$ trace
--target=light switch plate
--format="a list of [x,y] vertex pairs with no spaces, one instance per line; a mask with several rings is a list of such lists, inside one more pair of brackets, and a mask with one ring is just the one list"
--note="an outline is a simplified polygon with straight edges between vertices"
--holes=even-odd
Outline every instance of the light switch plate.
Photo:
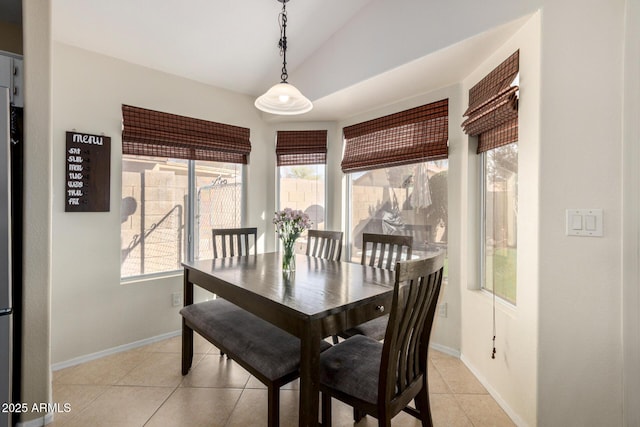
[[566,234],[570,236],[597,237],[603,236],[603,209],[566,209]]

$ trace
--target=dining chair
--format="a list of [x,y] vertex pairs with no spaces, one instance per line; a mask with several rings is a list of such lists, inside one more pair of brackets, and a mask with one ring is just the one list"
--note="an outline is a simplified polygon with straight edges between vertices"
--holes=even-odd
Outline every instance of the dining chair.
[[413,237],[409,235],[392,235],[368,233],[363,233],[363,243],[361,260],[361,264],[391,270],[394,268],[397,261],[410,259],[412,254],[412,249]]
[[[431,257],[417,260],[401,261],[396,264],[393,296],[389,320],[383,342],[361,335],[354,336],[328,349],[320,355],[320,390],[322,394],[322,426],[331,426],[331,397],[335,398],[353,407],[354,415],[359,412],[377,417],[379,426],[390,426],[392,418],[403,410],[420,419],[423,426],[433,426],[429,402],[427,356],[430,336],[443,277],[444,251]],[[407,406],[411,400],[416,400],[416,410]]]
[[306,255],[316,257],[337,261],[340,261],[341,255],[343,235],[343,231],[332,231],[311,229],[308,230]]
[[225,257],[244,256],[250,254],[250,248],[253,247],[253,254],[256,255],[257,227],[250,227],[248,228],[234,228],[212,229],[213,258]]
[[[308,230],[306,255],[314,257],[337,261],[340,261],[341,256],[343,233],[342,231],[331,231],[310,229]],[[339,339],[338,335],[332,335],[333,344],[338,343]]]
[[[257,252],[257,227],[247,227],[243,228],[217,228],[212,229],[213,259],[238,256],[255,255]],[[221,356],[225,353],[221,351]],[[253,246],[253,251],[250,250]]]
[[[193,356],[193,330],[219,349],[221,353],[240,365],[268,387],[268,426],[279,426],[279,391],[282,386],[299,377],[300,349],[300,340],[292,335],[230,302],[221,298],[211,300],[182,307],[181,312],[183,323],[182,361],[182,374],[187,375]],[[234,229],[212,229],[214,258],[252,255],[256,255],[256,228],[238,228]],[[332,346],[321,340],[321,352]]]
[[[412,253],[412,244],[413,240],[412,236],[402,235],[389,235],[369,233],[363,233],[363,239],[361,264],[381,268],[392,270],[398,261],[411,259]],[[345,339],[356,335],[365,335],[380,341],[384,338],[389,315],[385,315],[366,322],[355,327],[342,332],[337,335]]]

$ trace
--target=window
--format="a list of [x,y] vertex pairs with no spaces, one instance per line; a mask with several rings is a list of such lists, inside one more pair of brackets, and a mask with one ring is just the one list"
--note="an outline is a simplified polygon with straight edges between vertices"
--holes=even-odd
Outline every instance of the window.
[[[326,214],[325,209],[325,164],[317,165],[283,166],[279,167],[279,204],[278,209],[283,209],[287,207],[300,210],[308,214],[312,222],[312,228],[321,230],[325,229]],[[303,254],[306,250],[307,241],[306,230],[296,242],[295,252]]]
[[412,256],[419,257],[446,248],[447,237],[448,99],[438,101],[344,128],[345,146],[342,169],[348,173],[349,221],[349,257],[354,262],[360,262],[362,247],[362,233],[409,235],[413,237]]
[[242,165],[247,163],[251,147],[249,139],[250,130],[246,128],[130,106],[122,105],[123,126],[122,139],[123,155],[121,221],[121,279],[179,271],[183,260],[212,258],[211,228],[241,227],[242,199]]
[[485,290],[494,291],[496,295],[515,305],[516,298],[517,221],[518,205],[518,156],[517,143],[512,143],[481,153],[481,160],[482,179],[481,184],[482,221],[481,228],[482,241],[481,248],[481,264],[482,286]]
[[[306,130],[304,131],[277,131],[276,153],[278,170],[278,209],[290,208],[303,211],[308,214],[313,224],[311,228],[325,230],[326,213],[325,206],[325,170],[327,147],[327,130]],[[306,231],[302,237],[296,241],[296,252],[303,253],[306,249]]]
[[309,215],[315,229],[325,229],[325,164],[315,165],[283,166],[279,167],[279,205],[278,209],[283,209],[287,207],[301,210]]
[[211,229],[237,227],[241,226],[242,168],[240,164],[153,157],[124,155],[122,173],[121,247],[121,279],[127,279],[146,275],[180,271],[182,261],[190,259],[204,259],[212,257]]
[[480,214],[480,280],[482,288],[494,293],[494,311],[496,295],[515,305],[517,292],[516,271],[517,259],[518,161],[519,51],[516,51],[469,90],[469,106],[463,115],[468,118],[461,124],[466,134],[477,137],[477,153],[481,162],[480,197],[481,201]]
[[439,160],[353,173],[349,174],[350,232],[350,260],[359,263],[361,258],[363,233],[393,234],[408,234],[413,236],[413,257],[422,257],[447,247],[448,202],[447,180],[448,160]]

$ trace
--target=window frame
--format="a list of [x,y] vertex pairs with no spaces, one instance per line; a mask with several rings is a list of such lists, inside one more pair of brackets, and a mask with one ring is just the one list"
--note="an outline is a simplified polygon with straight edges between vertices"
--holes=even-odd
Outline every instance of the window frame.
[[[184,208],[184,228],[183,243],[185,246],[180,256],[183,262],[193,262],[195,259],[195,234],[197,193],[196,182],[197,182],[196,165],[197,160],[191,159],[187,159],[187,191],[186,204]],[[162,278],[175,277],[183,274],[183,269],[177,269],[168,271],[139,274],[132,276],[122,277],[122,269],[120,273],[120,284],[126,284]],[[240,207],[240,227],[244,227],[246,216],[246,187],[247,169],[244,164],[237,163],[240,168],[240,174],[242,181]],[[137,157],[135,155],[122,154],[121,166],[126,156]],[[137,156],[152,159],[152,156]],[[122,248],[122,237],[121,239],[121,250]],[[124,171],[121,168],[121,175]]]

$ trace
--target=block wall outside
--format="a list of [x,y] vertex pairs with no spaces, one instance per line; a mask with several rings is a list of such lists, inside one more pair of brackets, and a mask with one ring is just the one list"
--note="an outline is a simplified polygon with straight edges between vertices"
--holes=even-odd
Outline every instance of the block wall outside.
[[[123,172],[122,183],[122,198],[132,198],[135,202],[135,211],[129,215],[123,214],[121,220],[121,243],[122,253],[121,276],[126,277],[155,272],[170,271],[180,268],[180,263],[184,258],[185,222],[187,213],[185,206],[188,184],[186,175],[169,171],[146,170],[141,172]],[[203,259],[212,258],[211,228],[240,227],[240,216],[241,184],[232,183],[224,185],[199,193],[196,221],[198,223],[196,257]],[[197,177],[197,188],[204,187],[211,183],[211,177]],[[144,270],[143,268],[141,235],[145,233],[144,244]],[[144,180],[144,201],[141,201],[143,178]],[[140,214],[144,208],[144,224]]]

